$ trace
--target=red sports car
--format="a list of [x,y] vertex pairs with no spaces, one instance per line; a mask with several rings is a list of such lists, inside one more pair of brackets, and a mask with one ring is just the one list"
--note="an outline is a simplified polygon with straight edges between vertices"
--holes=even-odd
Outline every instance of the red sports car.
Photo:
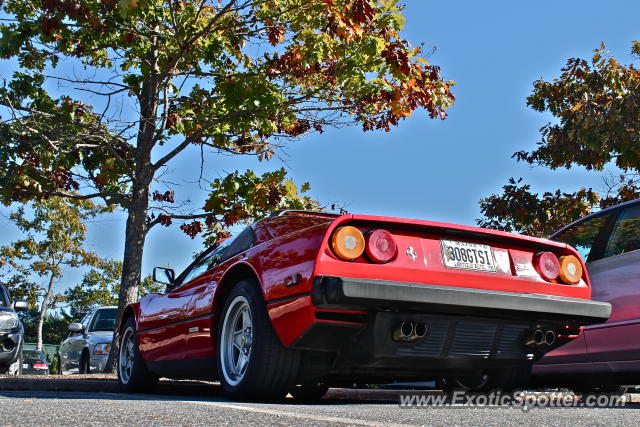
[[278,400],[288,393],[299,399],[318,399],[331,385],[444,379],[445,384],[472,388],[517,387],[530,371],[532,363],[551,350],[577,336],[580,326],[605,321],[611,312],[611,304],[591,301],[589,279],[579,254],[567,244],[474,227],[387,217],[287,211],[257,222],[219,246],[206,250],[177,278],[171,269],[155,268],[154,276],[168,284],[166,293],[150,294],[126,308],[119,331],[118,379],[124,391],[150,391],[160,377],[218,379],[230,398]]

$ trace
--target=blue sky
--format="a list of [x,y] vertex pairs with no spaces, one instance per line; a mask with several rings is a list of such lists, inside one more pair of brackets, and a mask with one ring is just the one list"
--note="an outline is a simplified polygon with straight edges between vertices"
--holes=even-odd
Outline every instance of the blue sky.
[[[478,200],[500,190],[510,176],[523,177],[538,191],[561,189],[571,191],[581,186],[602,187],[600,175],[579,169],[552,171],[516,163],[510,154],[521,149],[533,149],[538,138],[538,129],[552,118],[527,108],[525,101],[535,79],[553,79],[569,57],[589,58],[602,41],[623,64],[634,61],[629,54],[631,40],[640,39],[637,18],[640,14],[640,1],[539,1],[533,2],[493,1],[488,2],[407,0],[405,37],[415,45],[425,42],[425,51],[434,46],[437,51],[429,58],[432,63],[441,66],[443,77],[458,82],[454,90],[457,100],[445,121],[428,119],[421,110],[390,132],[362,132],[359,127],[329,130],[322,134],[314,134],[290,146],[273,161],[259,164],[248,159],[217,157],[207,163],[207,175],[214,178],[223,171],[250,168],[260,172],[286,165],[296,183],[310,181],[312,197],[325,202],[335,202],[352,212],[426,219],[473,225],[480,215]],[[155,265],[170,265],[179,270],[188,264],[194,252],[202,249],[200,238],[192,240],[179,230],[156,227],[148,234],[142,274],[148,274]],[[124,214],[115,214],[90,225],[89,246],[101,255],[118,258],[122,256],[124,236]],[[175,191],[179,199],[188,196],[197,206],[206,195],[187,182],[195,180],[199,156],[193,152],[179,156],[171,166],[171,178],[181,186]],[[0,244],[6,244],[18,234],[6,227]],[[71,285],[77,275],[71,274],[63,286]],[[8,220],[0,217],[0,225],[7,226]]]

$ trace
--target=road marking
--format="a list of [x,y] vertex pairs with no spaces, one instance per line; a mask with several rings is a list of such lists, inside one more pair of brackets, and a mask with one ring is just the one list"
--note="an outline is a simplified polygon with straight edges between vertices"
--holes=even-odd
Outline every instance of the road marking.
[[292,412],[279,410],[255,407],[229,403],[208,401],[179,401],[185,403],[219,407],[219,408],[232,409],[250,412],[301,419],[345,424],[369,426],[385,426],[402,427],[413,426],[409,424],[396,424],[390,423],[339,417],[335,417]]

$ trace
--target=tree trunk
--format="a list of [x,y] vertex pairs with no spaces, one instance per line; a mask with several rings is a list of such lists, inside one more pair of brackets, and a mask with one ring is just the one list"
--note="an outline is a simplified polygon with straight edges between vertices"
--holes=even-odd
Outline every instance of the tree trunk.
[[48,306],[49,300],[52,294],[55,276],[53,272],[50,277],[47,292],[43,300],[39,314],[38,320],[37,333],[37,339],[36,350],[42,351],[43,341],[43,335],[42,333],[44,320]]
[[[119,295],[117,320],[117,328],[120,325],[124,308],[137,300],[138,293],[141,277],[142,258],[146,236],[146,220],[148,208],[149,183],[142,185],[138,185],[134,190],[134,196],[130,206],[127,221],[121,283]],[[108,359],[105,368],[105,372],[114,372],[118,349],[117,334],[114,334],[114,339]]]
[[[152,69],[150,77],[143,85],[139,98],[140,108],[140,118],[135,155],[135,165],[134,178],[130,202],[127,207],[128,211],[121,283],[119,298],[116,331],[120,326],[124,309],[127,305],[136,301],[141,278],[142,259],[147,230],[147,217],[150,187],[154,172],[151,160],[151,152],[153,148],[157,117],[158,103],[157,99],[158,87],[158,71],[157,67],[158,55],[157,37],[152,37],[153,42],[147,56]],[[119,348],[118,335],[115,333],[110,352],[105,368],[105,372],[114,372]]]

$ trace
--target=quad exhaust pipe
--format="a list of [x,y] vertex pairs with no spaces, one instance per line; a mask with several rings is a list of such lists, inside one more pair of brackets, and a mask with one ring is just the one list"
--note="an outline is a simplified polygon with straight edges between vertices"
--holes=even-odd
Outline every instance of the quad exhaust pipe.
[[550,346],[554,344],[556,340],[556,333],[553,331],[550,330],[545,333],[545,344]]
[[554,344],[556,340],[556,334],[553,330],[544,331],[540,329],[536,329],[525,337],[524,344],[529,347],[539,346],[546,345],[550,346]]
[[392,337],[394,341],[403,342],[412,342],[425,337],[427,333],[427,328],[426,324],[422,322],[405,321],[400,324],[393,330]]

